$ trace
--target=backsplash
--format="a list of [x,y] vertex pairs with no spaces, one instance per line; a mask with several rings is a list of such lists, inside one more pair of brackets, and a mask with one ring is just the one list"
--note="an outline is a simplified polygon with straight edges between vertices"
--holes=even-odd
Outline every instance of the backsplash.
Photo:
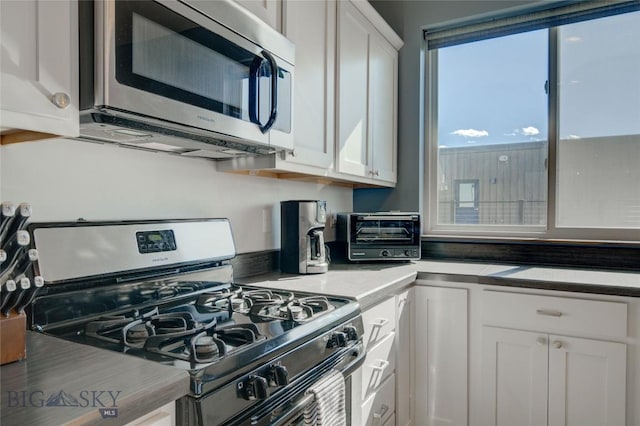
[[[275,250],[280,248],[280,201],[292,199],[319,199],[327,201],[327,210],[332,213],[352,210],[352,189],[343,187],[216,172],[215,162],[204,159],[182,158],[168,154],[156,153],[64,139],[33,142],[0,146],[0,200],[30,200],[34,210],[31,222],[90,220],[112,220],[223,217],[230,218],[238,253]],[[335,234],[333,229],[327,229],[326,238],[332,240]]]

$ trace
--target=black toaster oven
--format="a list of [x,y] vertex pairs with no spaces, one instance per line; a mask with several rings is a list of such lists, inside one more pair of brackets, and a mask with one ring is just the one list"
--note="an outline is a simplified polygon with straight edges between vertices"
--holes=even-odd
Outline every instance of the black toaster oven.
[[397,261],[416,260],[420,259],[420,246],[421,226],[420,215],[416,213],[392,212],[375,212],[373,213],[344,213],[338,214],[337,221],[336,237],[338,242],[345,251],[346,258],[351,261],[369,261],[374,260]]

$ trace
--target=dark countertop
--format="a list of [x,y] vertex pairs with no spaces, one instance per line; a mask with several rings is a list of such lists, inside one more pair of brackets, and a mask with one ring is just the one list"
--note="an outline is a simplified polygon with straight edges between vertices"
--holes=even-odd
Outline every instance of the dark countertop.
[[[130,356],[75,343],[27,330],[27,359],[2,366],[0,370],[1,410],[1,426],[74,425],[123,425],[189,393],[189,377],[188,372]],[[118,417],[103,419],[99,407],[110,408],[114,406],[114,398]],[[62,395],[56,406],[47,406],[47,401]],[[77,406],[63,406],[64,400],[69,405],[75,402]]]

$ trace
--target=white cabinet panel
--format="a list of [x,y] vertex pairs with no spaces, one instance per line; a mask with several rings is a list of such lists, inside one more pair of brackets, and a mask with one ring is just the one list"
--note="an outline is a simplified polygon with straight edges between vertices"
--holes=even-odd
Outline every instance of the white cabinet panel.
[[378,390],[363,402],[362,407],[362,413],[363,425],[383,425],[390,418],[395,416],[395,375],[391,375],[382,385]]
[[581,299],[494,291],[485,291],[483,297],[483,324],[498,325],[503,325],[525,329],[541,330],[567,333],[586,333],[614,337],[627,337],[627,304],[617,302]]
[[501,426],[539,426],[547,424],[547,376],[548,372],[547,339],[545,334],[504,329],[484,326],[482,330],[483,345],[482,350],[483,372],[483,396],[482,405],[485,411],[479,424]]
[[335,138],[334,134],[335,90],[335,60],[336,14],[337,5],[335,1],[313,0],[302,1],[296,0],[284,0],[284,35],[296,44],[296,77],[294,81],[294,150],[286,155],[286,162],[319,167],[325,169],[333,166]]
[[372,173],[374,178],[393,182],[397,180],[397,157],[396,153],[397,149],[396,137],[397,128],[397,52],[385,40],[374,34],[371,38],[369,71],[370,79],[369,83],[370,105],[370,135],[372,155],[371,161],[372,165]]
[[396,359],[396,424],[405,426],[414,424],[415,386],[415,291],[416,289],[412,288],[396,296],[397,315],[396,328],[396,348],[397,352]]
[[238,3],[275,29],[280,31],[281,23],[281,0],[234,0]]
[[462,426],[468,423],[468,291],[464,289],[419,286],[415,288],[416,304],[415,310],[416,324],[416,351],[415,372],[416,378],[415,399],[415,425],[453,425]]
[[74,137],[79,135],[79,119],[77,93],[78,79],[77,3],[70,0],[49,1],[41,0],[27,0],[23,1],[0,1],[0,39],[2,51],[2,58],[0,62],[0,130],[22,130]]
[[626,374],[626,344],[552,335],[549,339],[549,426],[569,426],[573,425],[590,426],[606,425],[611,426],[625,426]]
[[397,50],[360,11],[351,1],[339,1],[338,6],[338,68],[337,89],[338,103],[336,123],[338,137],[336,159],[338,172],[365,178],[393,183],[397,180],[396,164],[397,138]]
[[370,308],[363,312],[363,316],[364,334],[363,338],[365,346],[368,350],[386,337],[395,330],[395,297],[391,297]]
[[368,77],[369,66],[368,58],[370,26],[357,9],[348,1],[340,1],[339,5],[338,46],[338,80],[339,84],[338,93],[339,98],[337,111],[338,119],[338,172],[363,176],[368,176],[371,169],[369,163],[369,135],[368,98],[369,94]]
[[362,367],[362,375],[363,379],[362,388],[362,394],[365,398],[379,387],[386,378],[390,376],[396,366],[395,337],[395,332],[386,336],[384,340],[380,342],[374,347],[368,349],[365,361]]

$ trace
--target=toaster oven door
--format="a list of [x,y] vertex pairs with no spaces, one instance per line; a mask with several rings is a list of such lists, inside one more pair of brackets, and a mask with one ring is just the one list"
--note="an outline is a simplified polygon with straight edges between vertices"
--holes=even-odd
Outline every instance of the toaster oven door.
[[351,244],[362,245],[389,246],[407,246],[419,244],[420,226],[419,216],[415,215],[398,216],[394,215],[387,216],[373,215],[367,216],[362,214],[351,219]]

